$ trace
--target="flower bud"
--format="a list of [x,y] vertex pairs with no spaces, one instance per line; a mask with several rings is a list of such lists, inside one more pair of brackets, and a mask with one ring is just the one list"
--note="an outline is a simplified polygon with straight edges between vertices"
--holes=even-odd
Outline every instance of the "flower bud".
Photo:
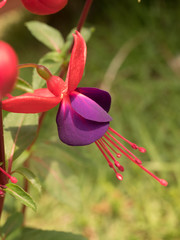
[[49,80],[52,76],[52,75],[48,69],[44,66],[42,65],[38,65],[36,69],[38,74],[45,80]]
[[35,14],[42,15],[47,15],[55,13],[59,11],[63,8],[64,8],[67,3],[68,0],[22,0],[22,4],[23,3],[26,9]]
[[8,44],[2,41],[0,41],[0,95],[3,96],[10,92],[13,88],[16,81],[18,71],[17,68],[18,60],[15,52],[12,47]]

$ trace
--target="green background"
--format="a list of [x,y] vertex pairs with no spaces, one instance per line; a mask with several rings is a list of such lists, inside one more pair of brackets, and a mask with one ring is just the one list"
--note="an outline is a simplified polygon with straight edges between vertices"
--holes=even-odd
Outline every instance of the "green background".
[[[125,240],[173,240],[180,239],[180,207],[179,203],[180,193],[179,135],[180,103],[180,43],[179,39],[180,31],[179,1],[144,1],[140,4],[133,0],[116,1],[103,0],[94,2],[85,26],[96,28],[87,45],[88,53],[85,74],[79,86],[92,87],[100,87],[111,92],[112,98],[112,106],[109,114],[113,117],[111,126],[128,139],[147,149],[147,154],[137,154],[142,160],[145,166],[160,177],[166,179],[170,184],[165,188],[136,166],[123,157],[121,161],[125,168],[123,181],[119,182],[94,144],[84,147],[69,147],[60,142],[58,138],[55,120],[57,107],[49,111],[43,124],[38,141],[34,149],[30,167],[35,170],[43,185],[43,193],[41,197],[36,196],[38,207],[37,214],[28,209],[26,222],[27,226],[50,230],[69,231],[82,234],[91,240]],[[0,38],[12,44],[19,56],[20,63],[35,62],[48,50],[34,39],[25,27],[24,22],[31,20],[41,20],[57,28],[66,36],[71,29],[76,26],[84,1],[79,0],[75,1],[71,0],[65,9],[59,13],[51,16],[41,17],[29,13],[23,8],[18,8],[12,11],[6,12],[0,16]],[[7,198],[5,218],[11,212],[21,208],[12,198]],[[22,76],[29,81],[31,80],[31,70],[22,71]],[[111,66],[107,79],[107,70]],[[32,195],[36,194],[32,188]]]

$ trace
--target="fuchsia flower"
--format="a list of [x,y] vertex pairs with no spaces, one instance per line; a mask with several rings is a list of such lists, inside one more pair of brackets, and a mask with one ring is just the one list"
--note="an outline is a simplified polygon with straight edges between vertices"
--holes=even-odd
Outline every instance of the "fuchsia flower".
[[74,36],[74,45],[72,51],[66,79],[65,82],[59,77],[50,75],[47,78],[47,88],[34,90],[34,93],[26,93],[20,96],[10,98],[3,101],[3,109],[9,111],[19,113],[35,113],[47,111],[60,103],[60,104],[56,119],[58,130],[60,140],[69,145],[76,146],[81,146],[90,144],[94,142],[105,158],[110,166],[114,171],[118,179],[122,180],[123,178],[121,174],[117,172],[116,167],[120,172],[124,171],[123,167],[115,158],[115,156],[119,158],[123,154],[129,159],[165,186],[168,185],[166,181],[157,177],[152,173],[142,166],[142,162],[132,153],[119,142],[114,136],[115,135],[129,143],[133,149],[139,149],[140,152],[145,152],[145,149],[137,146],[136,144],[132,143],[124,138],[109,126],[110,122],[112,119],[108,113],[111,102],[111,98],[108,92],[95,88],[77,88],[78,85],[83,75],[86,58],[86,43],[78,31]]

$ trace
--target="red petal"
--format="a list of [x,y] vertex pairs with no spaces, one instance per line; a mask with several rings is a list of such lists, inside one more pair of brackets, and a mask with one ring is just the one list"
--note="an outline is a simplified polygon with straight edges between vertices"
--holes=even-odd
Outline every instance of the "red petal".
[[72,35],[74,36],[74,44],[72,52],[68,69],[67,77],[66,78],[66,82],[68,86],[68,91],[69,93],[74,90],[75,90],[81,79],[83,75],[86,59],[86,52],[87,54],[86,48],[86,44],[83,38],[80,33],[76,31],[76,34]]
[[35,93],[28,93],[15,97],[10,98],[3,101],[2,102],[2,108],[7,111],[11,112],[20,113],[35,113],[44,112],[49,110],[57,105],[61,100],[61,98],[55,96],[46,88],[42,89],[38,89],[33,92]]

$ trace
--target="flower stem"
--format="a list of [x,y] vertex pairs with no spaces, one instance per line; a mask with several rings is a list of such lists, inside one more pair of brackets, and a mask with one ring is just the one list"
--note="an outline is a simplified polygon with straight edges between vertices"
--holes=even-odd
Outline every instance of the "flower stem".
[[18,65],[18,69],[27,68],[31,67],[32,68],[37,68],[38,64],[32,63],[27,63],[23,64],[20,64]]
[[[3,128],[2,111],[2,105],[1,96],[0,99],[0,165],[3,170],[7,170],[5,168],[5,159],[4,142]],[[7,183],[7,179],[5,174],[3,174],[0,170],[0,185],[5,185]],[[2,213],[4,201],[4,196],[0,196],[0,218]]]
[[86,19],[89,11],[92,4],[93,0],[86,0],[85,4],[80,17],[77,27],[77,31],[79,31],[80,33],[82,26],[83,26]]
[[[27,209],[26,205],[23,205],[22,208],[21,213],[22,211],[23,217],[23,225],[25,225],[26,215],[26,209]],[[28,192],[29,188],[29,183],[27,179],[24,179],[24,187],[23,188],[25,192]],[[24,167],[29,168],[29,159],[31,158],[31,154],[24,163]]]

